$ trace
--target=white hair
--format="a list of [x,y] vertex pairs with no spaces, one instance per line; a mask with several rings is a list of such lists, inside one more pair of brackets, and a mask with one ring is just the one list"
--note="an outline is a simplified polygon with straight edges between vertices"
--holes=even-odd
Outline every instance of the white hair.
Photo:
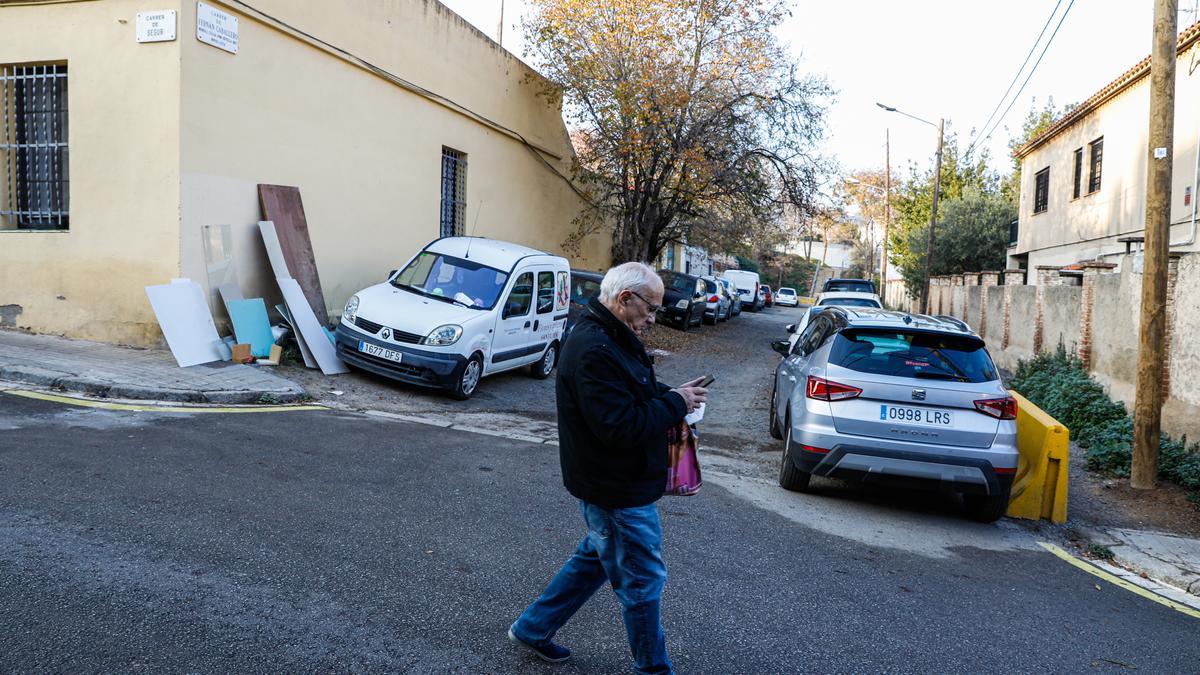
[[612,268],[606,273],[600,285],[599,301],[603,303],[610,303],[615,301],[617,297],[622,291],[629,290],[633,292],[646,292],[660,287],[662,282],[652,268],[642,263],[636,262],[628,262]]

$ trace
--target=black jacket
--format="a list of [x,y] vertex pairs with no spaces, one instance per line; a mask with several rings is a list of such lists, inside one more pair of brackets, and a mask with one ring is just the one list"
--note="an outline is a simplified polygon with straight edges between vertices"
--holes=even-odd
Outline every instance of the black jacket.
[[556,383],[560,457],[565,488],[575,497],[606,508],[627,508],[650,504],[661,498],[667,479],[667,432],[688,414],[683,398],[655,379],[652,361],[639,339],[594,297],[589,302],[562,349]]

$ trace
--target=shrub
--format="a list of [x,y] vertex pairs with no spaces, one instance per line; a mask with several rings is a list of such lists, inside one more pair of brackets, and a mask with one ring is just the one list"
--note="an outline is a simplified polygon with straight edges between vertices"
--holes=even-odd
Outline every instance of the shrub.
[[[1010,386],[1067,427],[1073,440],[1086,451],[1088,469],[1125,478],[1130,474],[1132,451],[1133,421],[1121,404],[1111,400],[1100,385],[1083,369],[1082,363],[1060,346],[1054,354],[1043,354],[1027,361],[1020,361]],[[1159,463],[1159,479],[1175,483],[1189,491],[1189,499],[1200,504],[1200,443],[1187,447],[1186,436],[1176,440],[1164,433],[1160,440]]]

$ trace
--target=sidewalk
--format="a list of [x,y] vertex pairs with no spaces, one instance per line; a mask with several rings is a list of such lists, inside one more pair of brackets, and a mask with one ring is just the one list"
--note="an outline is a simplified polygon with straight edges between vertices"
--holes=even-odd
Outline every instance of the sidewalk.
[[1200,540],[1167,533],[1112,527],[1085,527],[1080,530],[1088,537],[1093,545],[1105,547],[1113,554],[1113,562],[1151,578],[1179,589],[1193,596],[1200,596]]
[[272,373],[265,367],[220,362],[181,368],[168,350],[144,350],[52,336],[36,335],[0,330],[0,380],[52,388],[101,397],[201,403],[237,404],[296,401],[305,395],[303,388],[289,380]]

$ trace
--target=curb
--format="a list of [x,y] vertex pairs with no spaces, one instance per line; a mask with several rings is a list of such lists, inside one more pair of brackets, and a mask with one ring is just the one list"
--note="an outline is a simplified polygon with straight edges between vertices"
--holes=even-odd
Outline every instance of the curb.
[[60,372],[25,366],[0,366],[0,380],[4,380],[101,398],[112,398],[189,403],[232,404],[251,404],[261,402],[263,398],[272,398],[273,402],[284,403],[297,402],[306,396],[306,391],[297,385],[282,388],[249,390],[223,390],[183,389],[112,383],[82,376],[64,375]]
[[[1200,597],[1200,576],[1154,556],[1100,528],[1087,526],[1077,528],[1078,532],[1091,544],[1107,548],[1113,554],[1112,563],[1141,574],[1162,584],[1169,586],[1193,597]],[[1159,536],[1178,537],[1168,533],[1164,533]]]

